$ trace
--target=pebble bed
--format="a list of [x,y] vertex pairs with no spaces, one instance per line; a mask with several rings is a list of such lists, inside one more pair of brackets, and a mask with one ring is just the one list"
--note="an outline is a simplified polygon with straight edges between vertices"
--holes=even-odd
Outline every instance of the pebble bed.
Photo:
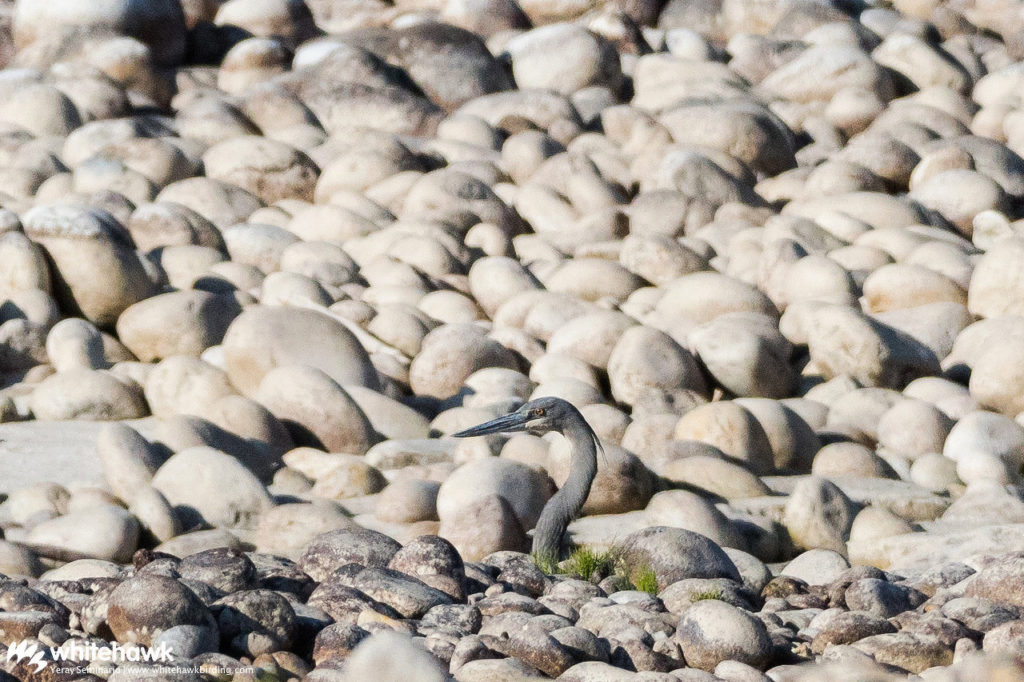
[[[0,656],[0,681],[485,682],[556,679],[572,682],[1011,682],[1024,676],[1024,4],[1008,0],[0,0],[0,362],[0,454],[10,477],[46,472],[23,486],[0,482],[0,644],[43,654]],[[528,554],[530,529],[569,471],[571,449],[558,434],[447,438],[547,395],[574,403],[599,435],[604,451],[591,492],[570,534],[582,551],[563,564],[541,566]],[[56,662],[53,650],[171,650],[173,662]]]

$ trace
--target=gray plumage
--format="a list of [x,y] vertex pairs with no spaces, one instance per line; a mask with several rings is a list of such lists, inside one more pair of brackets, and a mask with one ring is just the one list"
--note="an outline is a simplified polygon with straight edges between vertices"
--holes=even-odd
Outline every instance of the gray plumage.
[[566,438],[571,448],[571,460],[569,476],[564,484],[546,504],[535,527],[532,550],[535,556],[551,559],[561,559],[567,556],[569,548],[566,531],[569,524],[579,513],[588,495],[598,467],[597,458],[600,443],[596,435],[579,411],[571,403],[558,398],[546,397],[528,402],[512,413],[454,434],[453,437],[471,437],[503,432],[529,431],[538,433],[556,431]]

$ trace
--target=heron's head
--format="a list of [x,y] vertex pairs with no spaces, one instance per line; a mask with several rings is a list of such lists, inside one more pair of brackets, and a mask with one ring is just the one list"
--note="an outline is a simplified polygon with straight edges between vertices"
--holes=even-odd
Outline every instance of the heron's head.
[[469,437],[500,433],[509,433],[526,431],[540,433],[560,429],[575,417],[582,418],[574,406],[562,399],[550,397],[545,397],[527,402],[514,412],[451,435],[455,437]]

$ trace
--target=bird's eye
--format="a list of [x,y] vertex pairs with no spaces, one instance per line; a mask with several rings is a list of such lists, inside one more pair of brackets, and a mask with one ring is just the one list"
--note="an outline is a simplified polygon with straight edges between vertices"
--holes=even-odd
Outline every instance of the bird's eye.
[[543,417],[545,414],[545,410],[542,408],[536,408],[531,411],[531,416],[535,418]]

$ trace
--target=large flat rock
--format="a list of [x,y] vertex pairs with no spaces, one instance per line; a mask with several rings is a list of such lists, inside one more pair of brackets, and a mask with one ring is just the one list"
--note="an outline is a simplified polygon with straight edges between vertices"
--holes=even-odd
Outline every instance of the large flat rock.
[[[74,484],[104,484],[96,449],[97,436],[107,422],[74,421],[58,422],[29,421],[0,424],[0,492],[5,493],[37,483],[52,482],[63,485]],[[156,424],[155,418],[149,418],[124,422],[149,437]]]
[[961,562],[975,554],[988,554],[995,555],[1024,550],[1024,524],[1003,524],[978,527],[958,524],[924,524],[926,531],[872,540],[864,546],[849,542],[850,557],[857,563],[868,563],[883,569],[898,572],[915,573],[954,562]]

